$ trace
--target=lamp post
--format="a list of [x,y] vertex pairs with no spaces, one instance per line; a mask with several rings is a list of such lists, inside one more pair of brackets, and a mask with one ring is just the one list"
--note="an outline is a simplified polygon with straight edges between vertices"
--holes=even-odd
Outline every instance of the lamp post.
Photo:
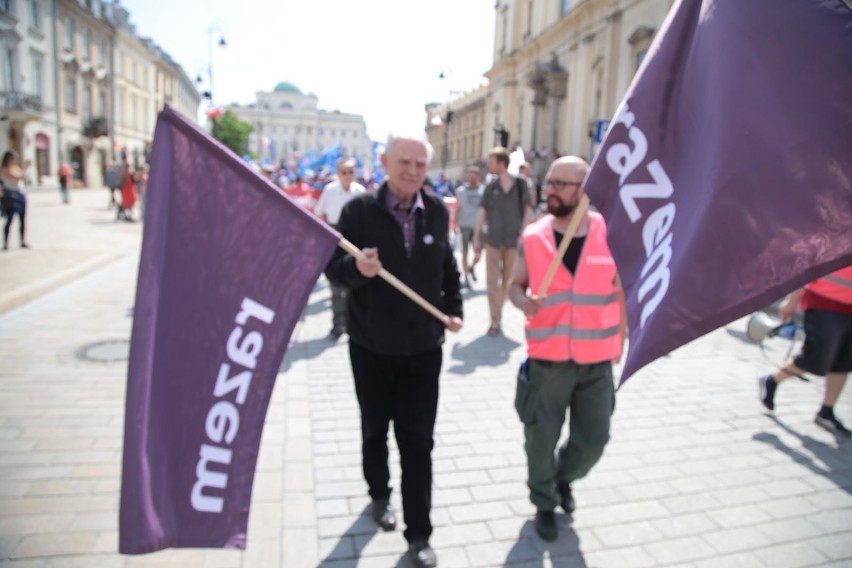
[[[213,45],[215,36],[219,37],[217,45],[221,47],[226,47],[227,45],[224,35],[226,30],[224,22],[217,20],[210,24],[207,31],[208,35],[208,52],[207,71],[208,89],[201,93],[203,97],[208,99],[210,107],[214,107],[213,88]],[[196,83],[200,85],[203,81],[200,73],[196,77]]]

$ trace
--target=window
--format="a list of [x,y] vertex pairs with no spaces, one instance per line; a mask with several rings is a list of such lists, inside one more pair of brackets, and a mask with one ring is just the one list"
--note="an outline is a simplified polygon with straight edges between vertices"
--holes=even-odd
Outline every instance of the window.
[[103,38],[98,38],[96,43],[97,43],[98,64],[103,66],[105,64],[106,52],[105,47],[105,43]]
[[533,8],[533,0],[528,0],[527,7],[527,28],[525,36],[529,37],[532,33]]
[[86,85],[83,92],[83,111],[82,116],[84,121],[89,121],[92,117],[92,89],[90,85]]
[[82,51],[83,57],[87,60],[91,58],[91,52],[90,48],[91,38],[89,29],[84,29],[82,32],[82,39],[81,37],[82,45]]
[[29,5],[30,27],[36,30],[41,30],[41,14],[39,8],[40,8],[38,0],[30,0]]
[[76,79],[72,76],[67,76],[65,82],[65,107],[67,111],[77,113],[77,102]]
[[131,95],[131,126],[135,129],[138,125],[138,120],[137,95]]
[[106,107],[106,94],[103,89],[100,89],[98,97],[98,107],[97,111],[99,115],[105,117],[108,115]]
[[12,4],[11,0],[0,0],[0,12],[8,14],[11,14],[11,10]]
[[508,15],[507,10],[504,9],[502,16],[502,24],[501,43],[501,47],[500,52],[502,53],[506,51],[507,44],[508,26]]
[[10,90],[16,90],[16,87],[14,79],[15,73],[14,74],[15,65],[14,48],[6,48],[5,52],[4,62],[3,77],[5,89]]
[[74,20],[70,17],[66,17],[64,23],[64,39],[63,46],[66,50],[73,51],[74,43]]
[[647,48],[639,50],[636,54],[634,71],[638,71],[638,70],[645,58],[648,52]]
[[571,0],[561,0],[561,15],[563,16],[569,12],[571,8]]
[[34,94],[40,97],[43,95],[43,67],[44,63],[42,55],[33,54],[32,59],[32,87]]

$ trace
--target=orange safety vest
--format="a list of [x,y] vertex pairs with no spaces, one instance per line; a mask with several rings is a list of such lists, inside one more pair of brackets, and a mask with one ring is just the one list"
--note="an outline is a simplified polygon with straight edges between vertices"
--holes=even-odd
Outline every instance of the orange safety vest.
[[808,291],[838,302],[846,304],[852,304],[852,266],[836,271],[809,284],[805,287]]
[[[596,363],[615,359],[621,352],[622,344],[620,330],[621,312],[616,285],[616,266],[606,242],[606,226],[601,214],[590,212],[590,227],[573,277],[560,262],[541,308],[534,318],[527,318],[525,329],[529,357],[553,361],[571,360],[583,364]],[[529,276],[529,288],[534,291],[538,290],[556,253],[552,216],[547,215],[526,228],[523,235],[523,249]]]

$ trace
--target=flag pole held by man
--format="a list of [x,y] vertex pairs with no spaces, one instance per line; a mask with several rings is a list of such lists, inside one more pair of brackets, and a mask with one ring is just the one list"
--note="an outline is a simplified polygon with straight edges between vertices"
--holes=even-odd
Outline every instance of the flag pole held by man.
[[607,221],[609,243],[625,290],[630,332],[630,346],[621,381],[660,356],[724,324],[763,307],[819,276],[852,264],[852,42],[852,9],[841,0],[801,2],[706,0],[677,1],[615,115],[586,182],[588,196]]
[[[239,158],[167,106],[158,120],[152,153],[151,191],[140,262],[128,374],[120,518],[119,551],[135,555],[172,547],[244,548],[253,479],[265,414],[281,359],[310,292],[337,245],[363,259],[362,253],[247,167]],[[378,274],[442,322],[448,318],[383,269]]]

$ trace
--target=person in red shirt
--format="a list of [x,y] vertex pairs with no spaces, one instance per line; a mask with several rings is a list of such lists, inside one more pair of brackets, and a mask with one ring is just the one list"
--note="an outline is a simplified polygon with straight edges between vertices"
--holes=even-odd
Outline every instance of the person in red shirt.
[[815,418],[816,424],[834,433],[848,437],[852,434],[834,415],[834,408],[845,384],[848,372],[852,372],[852,265],[823,277],[788,295],[779,307],[779,314],[785,321],[791,317],[798,305],[804,310],[804,329],[806,336],[801,353],[773,373],[759,378],[760,401],[769,411],[774,410],[774,399],[777,387],[783,381],[806,372],[825,376],[825,386],[822,406]]

